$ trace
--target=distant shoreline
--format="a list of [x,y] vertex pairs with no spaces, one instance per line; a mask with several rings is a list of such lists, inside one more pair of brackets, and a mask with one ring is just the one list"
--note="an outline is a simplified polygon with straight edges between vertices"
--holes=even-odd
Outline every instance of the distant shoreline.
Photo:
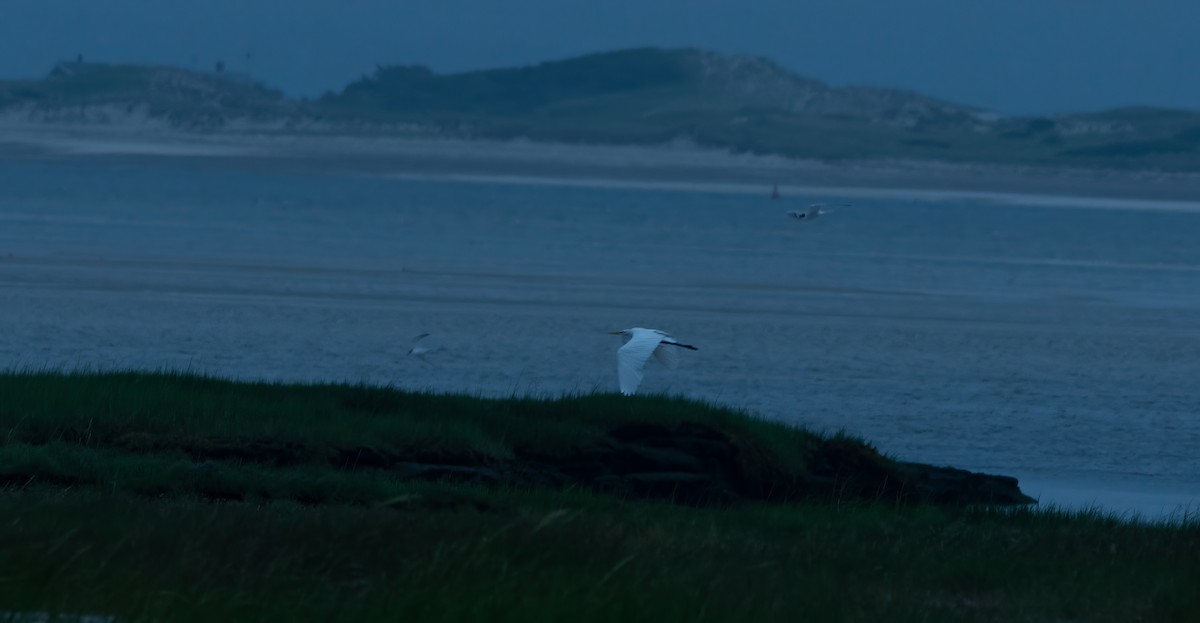
[[1113,170],[893,160],[861,161],[819,161],[761,155],[739,154],[682,143],[643,146],[540,143],[523,140],[467,140],[421,136],[325,134],[266,131],[187,133],[152,124],[84,125],[17,124],[0,122],[0,159],[146,161],[187,160],[202,165],[316,169],[388,176],[490,183],[520,183],[683,190],[768,195],[776,184],[785,200],[813,196],[979,201],[1012,205],[1048,205],[1200,211],[1200,173]]

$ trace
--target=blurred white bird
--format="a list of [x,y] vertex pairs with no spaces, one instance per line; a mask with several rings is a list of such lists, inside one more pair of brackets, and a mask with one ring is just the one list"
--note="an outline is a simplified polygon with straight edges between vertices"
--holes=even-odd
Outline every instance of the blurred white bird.
[[625,395],[634,395],[643,378],[643,367],[652,354],[661,364],[672,367],[676,364],[675,352],[670,347],[677,347],[697,351],[697,347],[679,342],[661,330],[636,327],[610,333],[614,335],[624,335],[630,338],[617,352],[617,364],[620,392]]
[[788,215],[798,220],[814,220],[825,214],[833,212],[833,210],[825,210],[826,207],[850,207],[852,204],[810,204],[806,210],[796,210],[787,212]]
[[412,346],[408,352],[408,354],[415,355],[422,355],[437,350],[438,347],[425,340],[432,334],[428,333],[423,333],[413,338]]
[[407,354],[415,357],[427,365],[433,365],[425,357],[427,354],[442,350],[442,345],[430,337],[431,333],[422,333],[414,338],[412,342],[412,346]]

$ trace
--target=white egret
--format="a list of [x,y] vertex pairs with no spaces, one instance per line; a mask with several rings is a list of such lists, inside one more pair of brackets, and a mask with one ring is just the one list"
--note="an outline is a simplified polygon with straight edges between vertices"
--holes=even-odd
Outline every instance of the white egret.
[[825,214],[833,212],[833,210],[826,210],[825,207],[850,207],[851,204],[811,204],[804,210],[794,210],[787,213],[790,216],[798,220],[814,220]]
[[669,346],[698,351],[697,347],[679,342],[665,332],[655,329],[636,327],[610,333],[614,335],[624,335],[630,338],[617,352],[618,381],[621,393],[625,395],[634,395],[643,378],[643,367],[652,354],[661,364],[672,367],[676,364],[675,353]]

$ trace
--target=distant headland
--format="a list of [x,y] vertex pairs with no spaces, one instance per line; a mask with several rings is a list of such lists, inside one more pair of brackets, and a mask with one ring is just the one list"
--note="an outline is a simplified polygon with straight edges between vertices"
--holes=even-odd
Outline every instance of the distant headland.
[[290,99],[281,91],[226,70],[220,63],[207,72],[164,66],[93,63],[79,60],[61,63],[39,80],[0,80],[0,114],[7,122],[109,124],[136,118],[154,120],[185,131],[216,132],[251,129],[304,133],[362,133],[498,140],[516,139],[575,144],[646,145],[680,142],[741,153],[834,161],[872,159],[925,160],[965,163],[1200,172],[1200,112],[1139,107],[1045,117],[1010,117],[901,90],[871,87],[836,87],[792,73],[767,59],[720,55],[706,50],[641,48],[587,55],[529,66],[440,75],[422,66],[382,66],[339,90],[314,99]]

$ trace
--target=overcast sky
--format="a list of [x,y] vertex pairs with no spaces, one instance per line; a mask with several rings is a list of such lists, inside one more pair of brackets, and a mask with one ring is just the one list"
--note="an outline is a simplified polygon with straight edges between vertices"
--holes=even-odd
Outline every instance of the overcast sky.
[[341,86],[379,64],[418,63],[446,72],[536,62],[584,53],[636,46],[694,46],[730,53],[767,56],[793,71],[838,85],[861,84],[903,88],[1007,113],[1053,113],[1149,104],[1200,110],[1200,0],[483,0],[0,0],[0,77],[40,77],[57,61],[83,53],[88,60],[175,64],[208,68],[217,60],[296,95],[315,95]]

